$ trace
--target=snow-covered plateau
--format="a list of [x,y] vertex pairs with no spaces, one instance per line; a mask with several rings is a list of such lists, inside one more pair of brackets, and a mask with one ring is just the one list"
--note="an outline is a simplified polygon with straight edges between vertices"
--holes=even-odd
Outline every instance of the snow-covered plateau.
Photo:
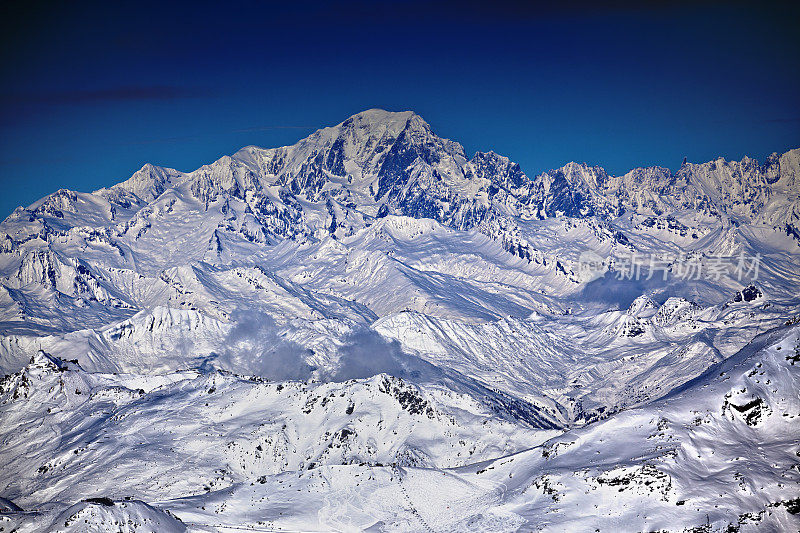
[[800,529],[800,148],[766,158],[642,168],[614,177],[600,167],[574,163],[529,178],[515,162],[489,151],[468,157],[459,143],[438,137],[418,114],[372,109],[282,148],[248,147],[189,173],[148,164],[124,182],[90,193],[61,190],[18,210],[0,224],[0,529],[0,531],[120,532],[345,531],[720,531],[796,531]]

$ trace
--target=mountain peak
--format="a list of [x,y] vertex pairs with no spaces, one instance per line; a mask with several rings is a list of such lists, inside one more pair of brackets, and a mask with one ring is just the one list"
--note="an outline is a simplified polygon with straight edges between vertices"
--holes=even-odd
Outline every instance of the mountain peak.
[[175,184],[173,180],[182,174],[176,170],[171,168],[162,167],[149,163],[145,163],[140,170],[136,172],[127,180],[116,185],[116,187],[134,194],[138,197],[145,201],[151,201],[156,198],[169,187]]
[[427,135],[432,134],[431,128],[423,118],[411,111],[403,111],[395,112],[377,108],[366,110],[353,115],[331,129],[338,135],[353,132],[356,137],[386,136],[395,138],[407,129]]
[[364,124],[368,124],[402,122],[404,123],[413,117],[420,117],[413,112],[408,110],[404,111],[390,111],[379,108],[372,108],[360,112],[353,115],[343,122],[353,121]]

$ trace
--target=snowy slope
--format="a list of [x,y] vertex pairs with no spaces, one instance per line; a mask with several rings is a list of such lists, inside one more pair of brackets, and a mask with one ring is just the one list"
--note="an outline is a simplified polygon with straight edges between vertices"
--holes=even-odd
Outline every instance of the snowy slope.
[[[537,444],[559,431],[540,430],[506,412],[436,384],[423,389],[382,373],[371,378],[338,382],[273,382],[215,372],[204,374],[193,371],[160,375],[87,373],[77,366],[39,352],[21,372],[7,376],[0,386],[3,449],[0,454],[6,476],[0,489],[23,508],[33,503],[52,500],[64,501],[78,493],[119,499],[132,495],[151,501],[177,494],[194,494],[288,471],[310,470],[321,464],[400,464],[412,466],[451,467],[514,452]],[[44,462],[32,469],[26,449],[35,446]]]
[[[198,523],[260,523],[292,530],[300,524],[309,530],[382,528],[421,531],[566,531],[655,531],[795,531],[800,525],[797,419],[800,415],[800,364],[800,331],[795,327],[759,337],[753,344],[663,401],[619,414],[583,429],[572,431],[525,452],[461,468],[442,470],[395,467],[380,470],[349,467],[330,467],[296,477],[275,477],[267,487],[247,486],[169,502],[183,518]],[[302,504],[289,509],[279,504],[299,489]],[[283,508],[282,517],[273,511]]]
[[[554,438],[523,452],[455,468],[422,468],[399,461],[389,465],[362,463],[308,467],[296,472],[257,476],[268,463],[256,448],[246,453],[234,438],[227,453],[240,457],[241,471],[215,470],[215,480],[175,498],[176,486],[200,476],[170,476],[139,490],[157,498],[166,492],[174,496],[158,501],[193,529],[237,525],[258,530],[320,531],[364,529],[425,531],[632,530],[794,531],[800,525],[797,486],[800,476],[797,467],[800,367],[800,329],[783,327],[757,338],[751,345],[662,400]],[[193,447],[197,458],[179,463],[181,469],[200,469],[211,434]],[[123,490],[102,479],[89,486],[118,498]],[[65,470],[78,459],[53,460],[38,476],[48,477],[50,469]],[[348,453],[348,440],[358,437],[333,434],[335,454]],[[228,409],[243,417],[242,402],[231,398]],[[98,443],[79,449],[78,455],[93,452]],[[114,461],[115,468],[124,468],[125,456]],[[36,520],[27,516],[15,518],[23,522]],[[153,468],[136,470],[141,477]],[[83,489],[69,488],[73,495]]]
[[[633,169],[620,177],[581,162],[528,177],[516,163],[491,151],[468,156],[459,143],[441,137],[417,114],[372,109],[315,133],[291,146],[267,149],[251,146],[188,173],[147,163],[128,180],[88,194],[61,189],[0,222],[0,434],[0,520],[22,531],[92,527],[101,532],[120,522],[131,531],[225,530],[223,526],[286,530],[586,530],[724,528],[794,530],[798,404],[795,330],[788,329],[800,312],[800,149],[767,158]],[[631,256],[644,262],[639,276],[625,275]]]

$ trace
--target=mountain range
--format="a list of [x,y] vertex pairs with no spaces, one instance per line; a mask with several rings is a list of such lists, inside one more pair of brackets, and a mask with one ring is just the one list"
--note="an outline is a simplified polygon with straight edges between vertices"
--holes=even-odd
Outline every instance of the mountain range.
[[22,531],[118,531],[232,531],[566,531],[787,531],[799,529],[800,364],[800,148],[765,159],[682,164],[677,170],[646,166],[612,177],[602,167],[573,162],[532,177],[507,158],[490,151],[468,157],[460,143],[438,137],[419,114],[371,109],[283,148],[248,147],[189,173],[147,164],[124,182],[89,193],[61,189],[25,208],[19,206],[0,226],[0,465],[0,527]]

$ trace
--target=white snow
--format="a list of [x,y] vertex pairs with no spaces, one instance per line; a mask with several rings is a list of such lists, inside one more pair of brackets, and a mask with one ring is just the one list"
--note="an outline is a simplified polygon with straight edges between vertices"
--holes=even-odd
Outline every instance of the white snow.
[[[249,147],[188,173],[146,164],[127,181],[90,193],[59,190],[0,223],[0,466],[0,529],[20,531],[710,531],[794,531],[798,529],[800,378],[800,149],[767,158],[687,164],[674,171],[654,166],[611,177],[603,168],[574,162],[531,178],[509,159],[487,151],[468,159],[461,144],[440,137],[417,114],[372,109],[284,148]],[[666,278],[645,268],[638,279],[620,279],[630,255],[668,257]],[[731,264],[711,275],[680,276],[684,260],[706,267],[723,260]],[[757,279],[739,276],[734,267],[738,257],[760,257]],[[589,257],[600,271],[587,271],[581,260]]]

